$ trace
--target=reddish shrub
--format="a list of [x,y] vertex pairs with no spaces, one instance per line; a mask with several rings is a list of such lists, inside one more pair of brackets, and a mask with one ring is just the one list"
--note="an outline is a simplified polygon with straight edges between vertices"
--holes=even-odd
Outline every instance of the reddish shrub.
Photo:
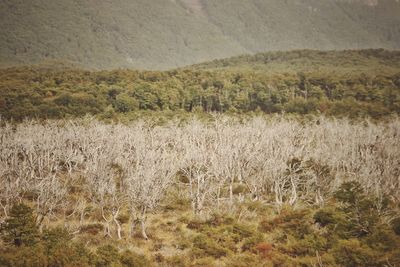
[[268,243],[262,242],[263,243],[258,243],[255,247],[255,248],[258,252],[261,257],[265,259],[268,258],[270,258],[272,250],[273,249],[272,245]]

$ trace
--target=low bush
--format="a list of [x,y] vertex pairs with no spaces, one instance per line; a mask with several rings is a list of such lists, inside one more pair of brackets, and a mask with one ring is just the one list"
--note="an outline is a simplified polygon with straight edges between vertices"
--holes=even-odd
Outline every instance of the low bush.
[[184,267],[189,266],[189,260],[187,256],[185,255],[173,255],[175,256],[166,257],[164,261],[164,264],[169,267]]
[[143,255],[138,254],[134,252],[127,250],[121,254],[120,259],[122,266],[129,267],[148,267],[152,266],[151,262]]
[[104,228],[103,224],[99,223],[93,223],[89,224],[83,225],[80,227],[80,232],[82,233],[86,233],[92,235],[96,235],[104,230]]
[[102,246],[97,248],[96,252],[96,256],[95,263],[96,267],[105,267],[110,266],[119,262],[119,253],[118,249],[111,245],[104,245]]
[[268,263],[262,261],[257,255],[246,253],[243,253],[232,256],[225,261],[226,265],[226,266],[233,267],[246,267],[250,266],[254,267],[269,266]]
[[266,233],[270,232],[277,228],[281,229],[286,233],[298,238],[302,239],[304,235],[311,233],[311,229],[312,221],[309,215],[311,210],[294,210],[289,208],[284,210],[278,215],[272,219],[265,219],[260,222],[258,229],[262,232]]
[[264,242],[260,242],[262,243],[258,243],[255,247],[256,252],[257,251],[261,258],[265,259],[270,258],[272,252],[273,246],[271,244]]
[[197,258],[205,257],[210,256],[216,258],[220,258],[226,256],[229,252],[230,251],[219,244],[213,239],[203,234],[199,234],[194,238],[193,243],[192,254]]
[[314,214],[313,218],[315,222],[320,224],[322,227],[326,227],[325,226],[337,223],[337,219],[335,216],[335,211],[331,209],[320,209]]
[[334,256],[337,264],[344,266],[380,266],[377,253],[369,247],[362,244],[359,240],[355,239],[351,239],[347,240],[340,240],[337,245],[333,248],[331,252]]
[[233,233],[237,234],[239,237],[240,238],[239,241],[244,240],[242,239],[247,238],[251,237],[256,234],[256,230],[252,227],[248,225],[236,223],[233,226]]
[[258,234],[245,239],[244,239],[241,247],[242,251],[249,251],[255,253],[257,252],[256,246],[258,245],[256,244],[262,243],[264,240],[263,236],[260,234]]

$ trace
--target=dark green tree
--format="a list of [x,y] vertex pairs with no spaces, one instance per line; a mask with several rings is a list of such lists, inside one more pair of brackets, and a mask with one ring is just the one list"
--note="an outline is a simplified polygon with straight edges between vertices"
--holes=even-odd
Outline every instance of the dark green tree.
[[341,210],[347,215],[348,219],[348,229],[347,233],[355,237],[360,237],[371,234],[379,222],[380,217],[373,198],[365,193],[360,183],[353,181],[351,182],[347,182],[341,185],[341,187],[335,192],[334,196],[337,200],[341,202]]
[[12,208],[10,212],[10,217],[5,221],[5,225],[2,231],[2,239],[7,243],[9,243],[19,247],[23,245],[29,246],[34,245],[37,241],[39,236],[38,233],[38,229],[36,225],[35,220],[32,209],[28,206],[22,203],[23,204],[15,204]]

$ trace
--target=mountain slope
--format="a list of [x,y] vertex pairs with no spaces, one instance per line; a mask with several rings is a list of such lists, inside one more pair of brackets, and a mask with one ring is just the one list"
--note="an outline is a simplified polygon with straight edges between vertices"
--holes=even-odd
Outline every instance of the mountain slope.
[[300,49],[306,48],[315,49],[381,48],[394,49],[400,48],[400,3],[396,0],[380,0],[376,2],[369,0],[331,0],[327,1],[307,0],[247,0],[136,0],[132,1],[116,0],[68,0],[64,1],[38,0],[25,1],[19,0],[1,0],[0,5],[0,65],[28,64],[51,60],[73,61],[84,67],[107,69],[122,67],[153,69],[164,69],[187,65],[204,61],[247,53],[266,51]]

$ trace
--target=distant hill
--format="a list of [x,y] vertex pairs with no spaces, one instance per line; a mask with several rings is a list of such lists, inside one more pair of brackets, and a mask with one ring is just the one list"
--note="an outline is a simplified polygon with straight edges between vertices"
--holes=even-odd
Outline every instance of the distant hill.
[[236,0],[101,0],[69,0],[63,1],[41,0],[0,0],[0,66],[37,63],[45,61],[66,61],[87,68],[109,69],[124,67],[143,69],[169,69],[215,59],[267,51],[302,49],[319,49],[324,50],[374,48],[400,49],[400,4],[398,0]]
[[400,51],[390,51],[382,49],[369,49],[365,50],[324,51],[314,50],[296,50],[285,52],[274,52],[258,53],[254,55],[244,55],[223,59],[218,59],[211,61],[188,66],[182,69],[195,70],[222,70],[234,72],[247,70],[274,73],[320,72],[341,74],[348,73],[379,73],[379,74],[400,72]]

